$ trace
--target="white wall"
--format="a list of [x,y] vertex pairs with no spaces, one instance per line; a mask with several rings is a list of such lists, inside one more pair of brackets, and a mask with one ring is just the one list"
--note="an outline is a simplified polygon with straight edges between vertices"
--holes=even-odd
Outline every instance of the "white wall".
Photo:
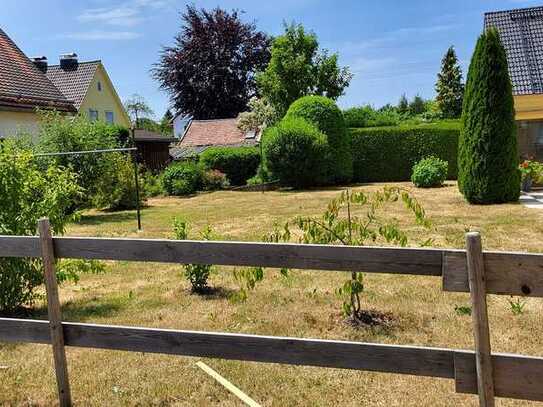
[[39,128],[38,117],[35,113],[31,112],[0,111],[0,138],[16,137],[18,133],[24,132],[33,135],[37,135]]

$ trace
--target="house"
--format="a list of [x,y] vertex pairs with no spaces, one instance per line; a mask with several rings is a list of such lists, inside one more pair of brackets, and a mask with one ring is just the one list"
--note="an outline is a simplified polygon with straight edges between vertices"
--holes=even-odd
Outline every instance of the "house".
[[485,13],[484,23],[486,28],[494,27],[499,31],[501,40],[506,50],[509,71],[513,87],[515,113],[518,126],[518,139],[519,151],[522,158],[533,157],[543,162],[543,7],[527,8]]
[[137,149],[137,156],[138,162],[142,164],[147,168],[151,170],[159,170],[164,168],[170,161],[170,145],[178,140],[177,139],[144,129],[134,129],[134,139]]
[[0,31],[0,139],[17,135],[20,131],[34,134],[38,132],[39,118],[36,109],[52,109],[69,114],[74,114],[76,110],[72,102],[55,87],[51,82],[16,45],[1,28]]
[[245,132],[240,130],[237,125],[237,118],[231,118],[229,119],[197,120],[190,121],[185,130],[180,140],[170,151],[172,158],[178,160],[189,158],[199,154],[208,148],[219,146],[253,146],[258,144],[260,140],[260,133],[255,131]]
[[35,61],[53,84],[60,90],[65,97],[73,102],[78,113],[87,115],[92,120],[102,120],[114,124],[130,127],[130,119],[103,65],[100,60],[83,62],[78,61],[78,56],[74,53],[60,55],[59,65],[47,65],[47,60]]

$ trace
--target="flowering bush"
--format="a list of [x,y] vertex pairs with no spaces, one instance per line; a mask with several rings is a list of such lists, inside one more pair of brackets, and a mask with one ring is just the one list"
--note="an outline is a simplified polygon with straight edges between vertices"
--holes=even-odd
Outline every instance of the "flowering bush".
[[229,186],[228,180],[225,174],[218,170],[211,169],[213,170],[208,170],[203,172],[202,178],[203,186],[204,190],[212,191],[224,188]]
[[543,164],[539,162],[532,160],[524,160],[519,166],[523,180],[528,179],[528,178],[536,182],[540,182],[543,181]]

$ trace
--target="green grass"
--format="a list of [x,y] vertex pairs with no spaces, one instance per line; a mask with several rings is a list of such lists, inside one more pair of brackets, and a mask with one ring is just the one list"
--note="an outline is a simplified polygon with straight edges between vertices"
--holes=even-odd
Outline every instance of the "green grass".
[[[108,262],[106,275],[84,275],[78,285],[67,284],[60,289],[65,320],[98,323],[180,329],[233,332],[459,348],[473,348],[471,316],[457,312],[458,308],[470,305],[468,294],[442,293],[440,278],[390,275],[367,275],[364,307],[392,313],[396,319],[393,327],[357,330],[342,324],[339,312],[340,301],[333,293],[348,275],[330,272],[293,271],[288,281],[276,271],[266,271],[265,278],[242,304],[229,301],[228,295],[238,289],[230,267],[219,267],[211,277],[210,284],[221,289],[217,295],[209,297],[191,295],[180,266],[169,264]],[[342,370],[216,360],[204,361],[264,406],[355,406],[431,406],[476,405],[476,397],[454,394],[454,382],[449,380]],[[176,216],[186,217],[198,232],[208,222],[224,240],[258,240],[276,224],[300,214],[319,214],[339,190],[286,192],[216,192],[188,198],[155,198],[143,212],[143,232],[137,233],[134,212],[106,213],[93,211],[86,213],[79,223],[70,226],[66,234],[76,236],[125,236],[155,238],[171,238],[171,221]],[[194,365],[198,359],[135,353],[69,348],[68,357],[73,397],[77,405],[240,406],[239,402]],[[468,206],[453,183],[443,188],[413,191],[423,204],[435,227],[429,232],[412,226],[397,208],[390,208],[390,215],[407,228],[412,244],[431,237],[439,247],[462,247],[466,230],[481,230],[485,249],[541,252],[542,213],[516,204],[493,206]],[[51,350],[49,346],[0,344],[0,364],[9,367],[0,371],[0,405],[55,405],[56,395]],[[493,351],[542,355],[543,307],[541,300],[529,299],[522,315],[513,315],[507,297],[489,296]],[[499,400],[498,406],[529,405],[510,400]],[[46,315],[43,304],[37,304],[36,316],[43,319]],[[379,189],[384,185],[367,185],[359,188],[369,191]]]

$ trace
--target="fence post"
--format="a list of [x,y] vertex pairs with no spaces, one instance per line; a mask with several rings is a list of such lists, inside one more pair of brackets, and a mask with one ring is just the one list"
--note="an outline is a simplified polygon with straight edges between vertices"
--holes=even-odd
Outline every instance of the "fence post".
[[466,235],[467,265],[469,280],[470,293],[472,306],[472,316],[474,328],[477,378],[479,401],[480,407],[494,407],[494,387],[489,328],[486,298],[486,288],[484,264],[480,234],[476,232],[471,232]]
[[67,363],[64,345],[63,329],[61,319],[61,312],[55,268],[55,261],[53,241],[49,221],[47,218],[41,218],[38,223],[41,251],[44,269],[44,277],[46,289],[49,322],[51,341],[53,351],[54,363],[60,406],[63,407],[68,407],[72,405],[68,374]]

